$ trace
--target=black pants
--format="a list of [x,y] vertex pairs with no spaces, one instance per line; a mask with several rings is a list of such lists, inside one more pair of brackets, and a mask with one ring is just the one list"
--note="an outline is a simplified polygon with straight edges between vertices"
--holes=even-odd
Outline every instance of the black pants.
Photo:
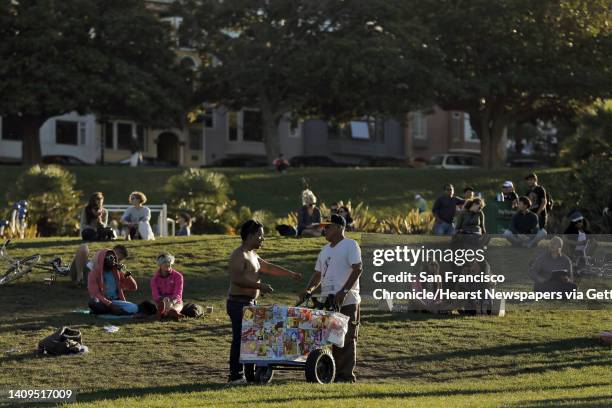
[[230,350],[229,366],[230,372],[230,380],[234,380],[243,376],[244,374],[244,368],[240,361],[241,332],[242,328],[243,308],[246,306],[251,306],[255,304],[255,301],[250,299],[247,297],[241,298],[235,297],[232,299],[228,299],[226,303],[226,309],[231,321],[232,329],[232,340]]
[[336,364],[336,380],[341,381],[355,381],[356,379],[354,372],[356,361],[357,340],[360,322],[360,304],[342,306],[339,312],[350,318],[348,330],[345,336],[344,347],[333,346],[332,351]]

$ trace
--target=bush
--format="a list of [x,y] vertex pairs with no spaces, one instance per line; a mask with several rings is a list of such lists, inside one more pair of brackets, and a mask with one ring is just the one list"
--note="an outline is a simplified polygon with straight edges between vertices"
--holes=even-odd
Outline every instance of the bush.
[[435,218],[431,212],[420,213],[415,209],[408,211],[408,214],[395,216],[381,221],[378,228],[378,232],[382,233],[403,234],[425,234],[431,232]]
[[196,234],[207,233],[213,233],[236,234],[240,225],[248,219],[255,219],[267,226],[271,216],[266,211],[253,211],[247,207],[235,208],[235,202],[230,199],[231,188],[224,174],[202,169],[187,169],[183,173],[174,176],[169,179],[165,187],[166,194],[168,193],[170,206],[173,211],[189,213],[193,218],[192,232]]
[[195,218],[192,228],[192,233],[232,233],[231,221],[233,214],[229,213],[233,204],[229,197],[231,190],[226,177],[222,174],[202,169],[190,168],[178,175],[172,176],[167,182],[165,190],[168,195],[171,209],[178,212],[186,212]]
[[555,205],[552,218],[548,225],[550,230],[561,233],[569,223],[568,218],[569,214],[575,210],[579,210],[589,222],[593,233],[606,233],[610,227],[608,219],[602,215],[602,210],[606,206],[612,177],[612,155],[604,153],[591,156],[588,160],[584,160],[576,164],[571,172],[569,172],[559,184],[565,187],[557,189],[560,193],[555,196]]
[[73,235],[78,229],[78,221],[81,192],[75,190],[75,176],[61,167],[53,165],[45,166],[35,165],[29,169],[18,178],[13,188],[8,191],[7,198],[10,203],[25,199],[29,201],[28,214],[28,223],[36,225],[38,234],[42,236],[65,235]]

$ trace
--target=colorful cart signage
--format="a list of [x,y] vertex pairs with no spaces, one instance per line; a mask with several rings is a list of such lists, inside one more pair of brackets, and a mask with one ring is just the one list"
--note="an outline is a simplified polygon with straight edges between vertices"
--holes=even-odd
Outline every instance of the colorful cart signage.
[[303,362],[312,350],[331,344],[343,347],[345,335],[348,329],[349,318],[343,314],[300,307],[292,307],[277,305],[271,306],[253,306],[245,307],[242,323],[241,344],[241,360],[260,360],[264,361],[275,360]]

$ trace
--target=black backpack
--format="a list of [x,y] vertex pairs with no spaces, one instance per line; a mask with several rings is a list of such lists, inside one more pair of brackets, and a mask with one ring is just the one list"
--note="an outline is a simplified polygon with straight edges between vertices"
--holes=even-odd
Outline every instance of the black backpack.
[[76,354],[80,352],[82,341],[82,336],[80,331],[69,327],[62,327],[52,334],[39,342],[37,352],[40,354],[46,354],[56,356],[61,355]]
[[202,306],[192,303],[186,303],[183,307],[181,313],[187,317],[198,318],[204,315],[204,309]]

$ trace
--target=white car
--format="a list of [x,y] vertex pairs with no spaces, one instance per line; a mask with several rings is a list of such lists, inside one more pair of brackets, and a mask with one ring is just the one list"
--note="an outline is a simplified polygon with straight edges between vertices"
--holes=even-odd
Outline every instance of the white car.
[[450,153],[448,154],[433,155],[428,162],[428,167],[435,168],[447,169],[451,170],[476,168],[481,166],[481,158],[479,155],[471,154],[464,154]]

